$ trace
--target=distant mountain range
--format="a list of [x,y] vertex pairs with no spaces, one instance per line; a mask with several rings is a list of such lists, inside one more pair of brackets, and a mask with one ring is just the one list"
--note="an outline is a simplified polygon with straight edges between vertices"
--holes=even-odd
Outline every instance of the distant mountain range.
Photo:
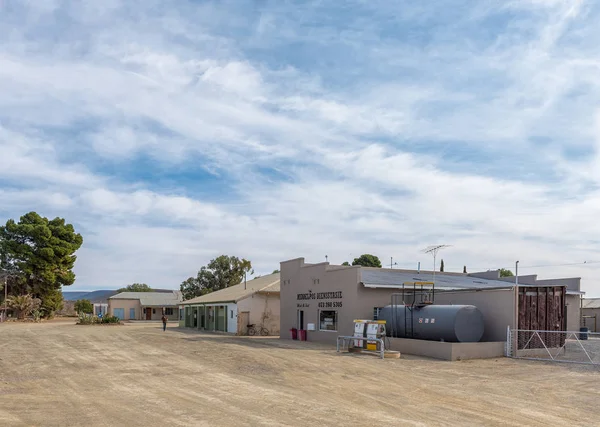
[[[112,296],[117,294],[117,290],[98,290],[94,291],[62,291],[64,301],[74,301],[82,299],[86,299],[93,303],[105,301]],[[173,292],[173,290],[163,289],[153,289],[154,292],[164,292],[166,293]]]

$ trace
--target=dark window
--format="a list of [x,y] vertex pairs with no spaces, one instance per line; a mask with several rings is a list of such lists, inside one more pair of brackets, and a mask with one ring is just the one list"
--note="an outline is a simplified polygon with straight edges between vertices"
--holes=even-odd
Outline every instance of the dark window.
[[319,313],[319,330],[324,331],[337,331],[337,325],[338,321],[337,316],[337,311],[321,310]]
[[153,311],[153,314],[156,314],[156,309],[151,310]]
[[379,307],[375,307],[373,313],[373,320],[379,320],[379,318],[380,310],[383,308]]
[[169,315],[167,316],[173,315],[173,308],[165,308],[165,315]]

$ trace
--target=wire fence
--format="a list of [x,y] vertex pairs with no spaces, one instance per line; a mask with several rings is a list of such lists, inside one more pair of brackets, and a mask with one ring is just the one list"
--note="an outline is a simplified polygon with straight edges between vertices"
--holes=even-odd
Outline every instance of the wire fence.
[[558,331],[528,330],[521,330],[509,329],[506,344],[508,357],[533,360],[542,360],[558,362],[600,365],[600,333],[590,332]]

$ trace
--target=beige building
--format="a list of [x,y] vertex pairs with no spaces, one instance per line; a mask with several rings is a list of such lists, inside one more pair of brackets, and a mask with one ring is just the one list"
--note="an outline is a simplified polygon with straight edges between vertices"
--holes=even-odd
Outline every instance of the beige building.
[[280,329],[280,285],[279,274],[272,274],[254,279],[186,301],[181,304],[183,311],[180,325],[186,327],[202,330],[226,332],[245,336],[248,332],[248,325],[255,325],[258,336],[262,327],[268,335],[279,335]]
[[[338,266],[327,263],[307,264],[302,258],[281,262],[281,336],[288,339],[292,328],[306,330],[309,340],[335,344],[337,335],[353,335],[353,319],[375,319],[380,308],[390,305],[392,294],[398,293],[404,283],[433,280],[432,272],[394,269],[368,268],[357,266]],[[514,283],[499,279],[499,271],[470,274],[448,273],[436,273],[434,303],[441,305],[475,305],[481,312],[484,319],[484,332],[482,341],[505,342],[507,327],[515,328],[516,311],[515,306],[516,296]],[[579,279],[564,279],[537,281],[535,276],[523,276],[523,286],[519,288],[521,297],[530,308],[532,292],[542,296],[549,291],[551,296],[557,295],[557,301],[562,301],[556,309],[553,317],[559,320],[559,327],[579,331],[580,301]]]
[[180,290],[170,292],[125,292],[112,296],[108,300],[108,313],[123,320],[161,320],[164,313],[170,321],[179,321],[179,305],[182,299]]
[[587,298],[582,300],[582,319],[581,326],[589,328],[589,332],[600,332],[600,298]]

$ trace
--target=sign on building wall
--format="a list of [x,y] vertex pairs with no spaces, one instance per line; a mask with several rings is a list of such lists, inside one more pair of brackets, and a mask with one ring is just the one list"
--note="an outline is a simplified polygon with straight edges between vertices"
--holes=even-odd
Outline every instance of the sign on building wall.
[[[306,293],[301,293],[297,294],[297,308],[305,308],[310,307],[311,301],[317,303],[318,308],[337,308],[342,307],[342,291],[324,292],[317,292],[315,293],[310,290]],[[332,300],[341,300],[339,301],[330,301]]]

